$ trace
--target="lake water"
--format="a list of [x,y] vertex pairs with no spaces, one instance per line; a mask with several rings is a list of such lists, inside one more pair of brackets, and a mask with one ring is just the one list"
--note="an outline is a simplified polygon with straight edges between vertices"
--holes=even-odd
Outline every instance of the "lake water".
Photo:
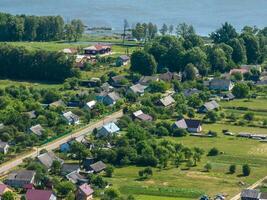
[[183,22],[193,25],[199,34],[206,35],[213,31],[226,21],[230,22],[239,30],[245,25],[255,25],[259,27],[267,26],[267,0],[0,0],[0,11],[15,14],[53,15],[62,15],[68,21],[74,18],[79,18],[83,20],[85,24],[91,27],[100,27],[102,26],[111,27],[116,30],[122,30],[123,19],[127,19],[131,25],[137,22],[152,22],[161,25],[164,23],[176,25]]

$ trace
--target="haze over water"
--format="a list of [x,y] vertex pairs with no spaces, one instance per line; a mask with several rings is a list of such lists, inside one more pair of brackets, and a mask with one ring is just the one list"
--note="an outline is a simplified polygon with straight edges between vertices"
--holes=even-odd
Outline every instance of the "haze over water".
[[176,25],[183,22],[193,25],[199,34],[206,35],[213,31],[226,21],[230,22],[239,30],[245,25],[255,25],[261,28],[267,25],[267,0],[0,0],[0,11],[15,14],[53,15],[62,15],[67,21],[76,18],[82,19],[84,23],[90,27],[100,27],[102,26],[111,27],[116,30],[122,30],[123,19],[127,19],[131,25],[137,22],[152,22],[161,26],[163,23]]

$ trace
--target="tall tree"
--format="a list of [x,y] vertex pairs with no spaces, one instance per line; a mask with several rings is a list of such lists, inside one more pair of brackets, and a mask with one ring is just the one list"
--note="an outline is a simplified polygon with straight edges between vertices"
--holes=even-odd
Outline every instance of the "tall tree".
[[161,29],[160,28],[160,32],[163,36],[164,35],[168,32],[168,26],[164,23]]
[[123,27],[123,45],[125,42],[126,32],[129,27],[129,24],[127,20],[125,19],[124,18]]
[[218,29],[210,35],[211,39],[216,43],[228,43],[230,40],[238,37],[238,34],[233,26],[227,22],[225,22],[222,26],[222,27]]

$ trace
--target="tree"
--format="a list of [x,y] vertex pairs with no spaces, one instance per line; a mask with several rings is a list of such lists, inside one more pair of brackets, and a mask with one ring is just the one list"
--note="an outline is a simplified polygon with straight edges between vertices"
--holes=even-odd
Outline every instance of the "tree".
[[145,28],[141,23],[137,23],[136,25],[132,30],[132,36],[138,40],[139,41],[145,38]]
[[153,56],[143,51],[137,51],[133,53],[131,57],[131,65],[130,69],[134,72],[137,72],[143,75],[150,76],[148,75],[153,75],[157,70],[157,65],[155,60]]
[[105,170],[106,176],[108,177],[112,177],[114,170],[115,169],[111,166],[108,166]]
[[118,191],[112,188],[108,188],[110,189],[105,190],[104,195],[101,199],[102,200],[118,200],[118,199],[120,195]]
[[65,36],[65,37],[69,42],[73,40],[75,37],[75,32],[74,27],[70,24],[66,24],[64,28]]
[[246,49],[246,53],[247,59],[248,64],[257,64],[259,62],[260,58],[260,50],[258,38],[254,35],[250,34],[244,34],[240,37],[243,39]]
[[196,79],[196,68],[192,63],[188,63],[190,64],[187,64],[183,73],[183,81],[192,81]]
[[186,23],[183,23],[179,24],[176,28],[176,33],[179,38],[180,36],[184,38],[185,38],[190,35],[194,35],[195,33],[194,27],[191,25],[187,25]]
[[69,193],[71,193],[75,191],[75,187],[71,182],[67,181],[62,181],[55,185],[56,189],[58,192],[62,197],[66,197]]
[[249,176],[251,172],[250,166],[247,164],[246,164],[242,166],[242,171],[244,176]]
[[84,25],[82,21],[78,19],[75,19],[71,21],[71,25],[73,28],[73,37],[76,42],[80,37],[81,39],[82,35],[83,34],[85,29],[84,30]]
[[208,172],[212,169],[212,165],[209,163],[207,163],[204,167],[204,169]]
[[129,27],[129,24],[127,20],[125,19],[124,18],[123,25],[123,45],[125,42],[126,32]]
[[181,129],[177,128],[178,129],[174,129],[173,132],[173,137],[182,137],[187,135],[187,131],[185,129]]
[[233,26],[227,22],[225,22],[222,26],[222,27],[218,29],[210,35],[211,39],[216,43],[228,43],[230,40],[238,37],[238,34]]
[[12,191],[8,191],[6,192],[1,196],[1,200],[15,200],[15,195]]
[[230,165],[229,169],[229,173],[232,174],[234,174],[236,171],[236,165]]
[[213,147],[214,148],[210,149],[209,153],[208,151],[208,156],[217,156],[219,154],[219,150],[217,148]]
[[153,175],[153,171],[151,167],[148,167],[144,169],[139,171],[138,173],[141,178],[146,179],[149,177],[151,177]]
[[169,34],[172,35],[174,30],[174,26],[172,25],[170,25],[168,29],[169,30]]
[[54,174],[59,175],[61,170],[61,165],[60,161],[56,160],[54,160],[51,166],[51,172]]
[[168,31],[168,26],[164,23],[161,29],[159,30],[162,35],[165,35]]
[[250,90],[249,86],[245,83],[236,83],[232,91],[233,95],[237,98],[244,98],[248,96],[250,91]]
[[153,81],[155,82],[151,82],[149,85],[150,90],[152,93],[156,93],[156,92],[160,93],[164,93],[168,88],[168,84],[163,81]]
[[248,121],[253,121],[254,119],[255,114],[252,112],[248,112],[244,114],[244,119]]
[[247,61],[246,48],[244,44],[244,41],[241,39],[235,38],[231,40],[230,40],[229,44],[233,49],[232,58],[235,63],[238,64],[246,63]]

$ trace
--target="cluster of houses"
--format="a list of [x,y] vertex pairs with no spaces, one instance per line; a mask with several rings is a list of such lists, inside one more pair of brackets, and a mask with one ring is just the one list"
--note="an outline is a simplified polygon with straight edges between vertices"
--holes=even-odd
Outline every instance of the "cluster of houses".
[[[52,152],[47,152],[40,155],[36,158],[48,171],[50,170],[54,161],[58,161],[61,165],[61,176],[65,177],[69,181],[76,185],[77,189],[75,195],[77,200],[86,200],[93,199],[93,195],[94,191],[88,183],[88,179],[86,178],[86,174],[93,173],[97,174],[100,173],[106,169],[106,164],[101,161],[96,161],[92,158],[87,158],[83,161],[82,165],[75,163],[64,163],[64,160],[59,158]],[[48,183],[45,190],[37,189],[35,188],[36,180],[36,172],[32,170],[18,170],[12,172],[5,178],[4,183],[0,184],[0,198],[6,191],[12,191],[12,189],[20,189],[25,191],[25,196],[26,200],[54,200],[58,199],[52,190],[52,184]]]
[[[62,52],[66,54],[75,55],[76,57],[75,62],[77,67],[79,68],[83,68],[85,63],[88,62],[95,63],[96,61],[96,56],[104,56],[111,55],[112,53],[112,46],[107,44],[96,44],[84,48],[82,49],[83,53],[81,54],[80,55],[78,49],[72,48],[67,48],[62,50]],[[122,55],[118,57],[116,61],[116,66],[124,66],[128,64],[130,60],[129,56],[125,55]]]

